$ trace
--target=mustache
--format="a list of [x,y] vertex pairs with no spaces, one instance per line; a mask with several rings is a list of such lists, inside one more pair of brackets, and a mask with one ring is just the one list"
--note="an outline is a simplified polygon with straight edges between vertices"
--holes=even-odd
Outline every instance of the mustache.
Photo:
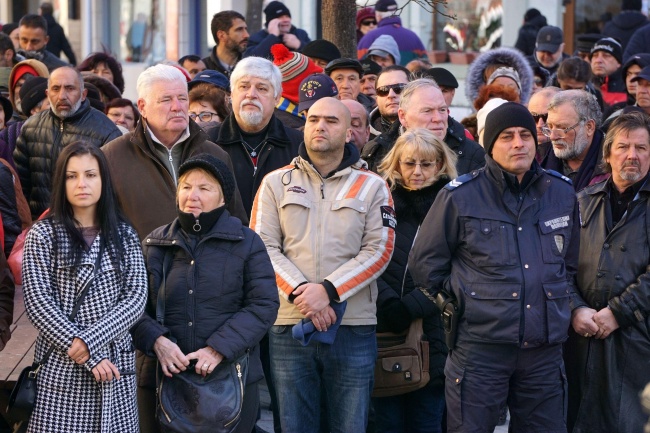
[[261,102],[257,101],[258,100],[244,99],[240,104],[240,110],[243,110],[245,104],[246,105],[253,105],[259,109],[259,110],[263,110],[263,106],[262,106]]
[[636,160],[626,160],[623,164],[622,168],[630,167],[634,167],[639,168],[640,166],[640,161]]

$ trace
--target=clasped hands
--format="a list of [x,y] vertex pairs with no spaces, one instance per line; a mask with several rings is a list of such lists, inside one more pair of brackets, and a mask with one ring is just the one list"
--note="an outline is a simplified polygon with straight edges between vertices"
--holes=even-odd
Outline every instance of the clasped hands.
[[195,372],[202,375],[204,377],[211,373],[220,364],[224,357],[219,352],[208,346],[186,355],[182,352],[178,345],[166,337],[160,335],[154,345],[154,350],[161,365],[162,370],[165,375],[169,377],[182,371],[186,371],[191,361],[196,359]]
[[335,323],[337,319],[336,314],[330,305],[329,297],[325,288],[322,284],[306,283],[294,290],[292,294],[296,296],[293,303],[304,316],[311,320],[317,330],[323,332],[327,331],[328,327]]
[[[108,382],[114,379],[119,380],[120,378],[120,373],[118,368],[108,359],[103,359],[91,370],[96,381],[99,382]],[[89,350],[86,344],[82,339],[75,337],[72,342],[67,354],[76,364],[81,365],[87,362],[90,358]]]
[[598,339],[606,339],[614,330],[618,329],[619,325],[610,308],[604,308],[599,311],[591,308],[578,308],[572,314],[572,325],[576,333],[585,337],[594,337]]

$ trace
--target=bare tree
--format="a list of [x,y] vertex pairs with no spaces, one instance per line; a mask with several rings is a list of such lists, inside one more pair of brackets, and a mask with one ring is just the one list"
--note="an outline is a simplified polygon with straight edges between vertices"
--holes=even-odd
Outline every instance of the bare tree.
[[247,0],[246,17],[246,22],[248,29],[249,33],[252,34],[262,29],[263,0]]

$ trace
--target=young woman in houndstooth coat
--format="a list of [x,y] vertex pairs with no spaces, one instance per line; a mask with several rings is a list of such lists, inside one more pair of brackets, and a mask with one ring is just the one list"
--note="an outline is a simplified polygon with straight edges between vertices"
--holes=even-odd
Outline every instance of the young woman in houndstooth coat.
[[[40,360],[52,344],[54,349],[49,359],[41,369],[37,379],[38,388],[36,405],[28,426],[28,432],[121,432],[139,432],[136,402],[135,356],[129,329],[142,314],[147,298],[147,277],[138,236],[133,228],[126,223],[119,210],[104,157],[100,149],[86,142],[76,142],[65,147],[57,160],[53,181],[50,212],[43,220],[36,222],[29,232],[25,242],[22,274],[26,309],[29,318],[39,332],[34,359]],[[68,318],[80,293],[94,273],[94,278],[74,321]],[[94,266],[98,253],[101,257],[97,273]]]

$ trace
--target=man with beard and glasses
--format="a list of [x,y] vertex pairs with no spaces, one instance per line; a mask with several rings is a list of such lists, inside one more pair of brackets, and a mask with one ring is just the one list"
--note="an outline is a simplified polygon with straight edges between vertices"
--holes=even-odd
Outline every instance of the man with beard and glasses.
[[244,16],[237,12],[232,10],[225,10],[214,15],[211,24],[211,30],[214,40],[217,45],[212,49],[211,55],[202,59],[207,69],[212,69],[220,72],[229,77],[236,64],[241,58],[248,45],[249,39],[249,35]]
[[647,181],[650,167],[650,118],[643,113],[635,112],[620,115],[611,125],[603,143],[603,157],[606,172],[612,172],[609,180],[586,188],[578,194],[581,219],[580,242],[577,281],[580,297],[577,301],[572,320],[573,329],[565,346],[565,357],[569,387],[568,428],[575,433],[641,432],[648,417],[643,412],[639,394],[650,380],[650,339],[648,335],[650,320],[647,313],[650,306],[650,243],[646,234],[650,208],[650,186]]
[[230,77],[232,112],[224,119],[223,123],[207,131],[209,137],[229,154],[233,164],[235,177],[237,181],[246,213],[250,216],[253,200],[264,176],[268,173],[289,164],[298,154],[298,147],[303,138],[302,132],[286,127],[273,113],[282,93],[282,74],[279,68],[270,61],[260,57],[249,57],[240,61]]
[[49,40],[47,22],[43,16],[32,14],[28,14],[21,18],[19,22],[19,37],[20,49],[17,53],[28,59],[35,59],[44,63],[50,72],[59,67],[69,65],[45,49]]
[[21,129],[13,155],[25,197],[28,201],[33,219],[38,218],[44,210],[48,208],[50,200],[50,180],[56,160],[62,148],[75,141],[83,140],[99,147],[120,136],[121,132],[105,114],[91,107],[86,97],[87,91],[84,87],[84,82],[80,73],[72,67],[67,66],[54,69],[48,80],[47,96],[50,104],[49,110],[42,111],[26,120]]
[[601,122],[602,114],[596,98],[591,94],[583,90],[566,90],[558,93],[552,98],[548,106],[547,126],[542,127],[543,134],[551,140],[552,148],[541,162],[543,168],[557,171],[571,179],[576,193],[587,186],[607,178],[608,174],[602,171],[601,163],[602,159],[602,146],[604,135],[599,129]]

